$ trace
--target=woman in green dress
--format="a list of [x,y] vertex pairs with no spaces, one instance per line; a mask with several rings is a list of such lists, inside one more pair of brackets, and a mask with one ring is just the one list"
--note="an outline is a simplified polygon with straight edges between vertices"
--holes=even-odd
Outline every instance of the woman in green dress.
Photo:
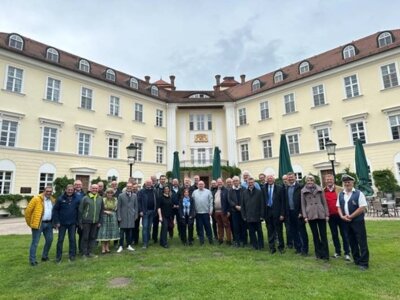
[[114,196],[114,190],[109,187],[106,191],[106,196],[103,200],[104,204],[104,211],[103,222],[99,230],[97,241],[101,241],[102,247],[102,254],[110,253],[110,241],[119,240],[120,237],[116,213],[117,205],[117,200]]

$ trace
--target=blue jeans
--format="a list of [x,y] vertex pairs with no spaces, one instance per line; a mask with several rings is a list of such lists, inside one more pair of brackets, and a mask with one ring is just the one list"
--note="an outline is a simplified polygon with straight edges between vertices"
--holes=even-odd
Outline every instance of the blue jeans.
[[30,247],[29,257],[29,261],[32,262],[36,262],[36,253],[40,238],[42,232],[43,234],[45,239],[45,243],[42,254],[42,258],[48,258],[48,254],[53,240],[53,227],[51,222],[42,222],[40,228],[38,229],[32,229],[32,239]]
[[58,238],[57,245],[57,249],[56,258],[57,260],[61,260],[62,256],[63,244],[65,236],[66,231],[68,230],[69,250],[69,257],[71,258],[76,256],[76,241],[75,236],[76,226],[75,224],[72,224],[68,225],[61,225],[59,228]]
[[142,235],[143,245],[147,247],[150,239],[150,235],[151,227],[153,223],[153,219],[155,215],[155,211],[153,210],[152,210],[144,213],[142,219],[142,226],[143,226],[142,231]]
[[212,231],[210,221],[210,217],[208,213],[206,213],[198,214],[200,213],[196,214],[196,227],[198,236],[201,244],[205,243],[204,242],[204,229],[205,231],[208,239],[211,244],[213,242]]

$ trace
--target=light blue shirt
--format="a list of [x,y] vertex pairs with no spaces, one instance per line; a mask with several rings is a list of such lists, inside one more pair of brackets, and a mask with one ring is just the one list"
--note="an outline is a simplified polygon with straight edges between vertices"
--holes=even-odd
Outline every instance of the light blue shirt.
[[292,185],[288,187],[288,196],[289,208],[290,210],[294,210],[294,204],[293,197],[295,185]]
[[53,205],[50,199],[49,198],[45,198],[44,203],[44,212],[43,216],[42,221],[51,221],[52,219],[52,213]]
[[[242,187],[246,189],[248,188],[248,186],[247,182],[243,181],[241,184]],[[254,187],[259,190],[261,190],[259,183],[255,181],[254,183]]]

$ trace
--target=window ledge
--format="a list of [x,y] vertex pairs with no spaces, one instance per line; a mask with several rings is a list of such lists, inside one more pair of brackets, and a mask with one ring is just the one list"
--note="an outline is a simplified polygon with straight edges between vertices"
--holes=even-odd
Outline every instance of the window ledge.
[[267,117],[269,118],[261,119],[257,122],[261,123],[259,122],[263,122],[273,119],[271,117]]
[[311,109],[317,109],[323,107],[329,106],[329,103],[325,103],[317,106],[312,106]]
[[236,126],[238,127],[244,127],[249,126],[249,123],[244,123],[246,124],[240,124]]
[[155,129],[156,128],[164,129],[165,127],[164,126],[160,126],[154,125]]
[[51,100],[43,98],[42,100],[47,103],[49,103],[57,105],[63,105],[63,103],[58,101]]
[[5,89],[1,89],[2,91],[12,94],[19,96],[26,96],[26,94],[20,92],[12,91]]
[[146,123],[142,121],[132,120],[134,122],[140,124],[145,125]]
[[298,111],[293,111],[295,112],[291,112],[283,114],[282,116],[286,116],[298,113]]
[[360,95],[352,97],[341,99],[344,101],[351,101],[358,98],[363,97],[363,94],[360,94]]
[[81,107],[76,107],[79,109],[83,111],[91,112],[94,113],[95,111],[96,110],[83,108]]
[[397,86],[394,86],[386,88],[381,89],[380,91],[383,92],[387,90],[396,89],[394,88],[399,88],[400,86],[400,85],[395,85]]
[[118,115],[107,114],[107,116],[111,117],[116,118],[122,119],[122,117]]

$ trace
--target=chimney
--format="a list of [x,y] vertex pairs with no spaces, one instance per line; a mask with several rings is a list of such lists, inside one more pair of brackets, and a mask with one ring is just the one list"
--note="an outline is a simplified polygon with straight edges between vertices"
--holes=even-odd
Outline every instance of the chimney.
[[240,75],[241,80],[241,84],[244,84],[245,83],[245,79],[246,75],[245,74],[241,74],[243,75]]
[[149,85],[150,81],[150,76],[146,75],[145,78],[146,83],[148,83]]
[[175,76],[173,75],[168,76],[170,77],[171,89],[171,90],[175,91],[173,90],[176,90],[175,83]]
[[216,82],[216,86],[219,86],[220,85],[220,81],[221,75],[215,75]]

